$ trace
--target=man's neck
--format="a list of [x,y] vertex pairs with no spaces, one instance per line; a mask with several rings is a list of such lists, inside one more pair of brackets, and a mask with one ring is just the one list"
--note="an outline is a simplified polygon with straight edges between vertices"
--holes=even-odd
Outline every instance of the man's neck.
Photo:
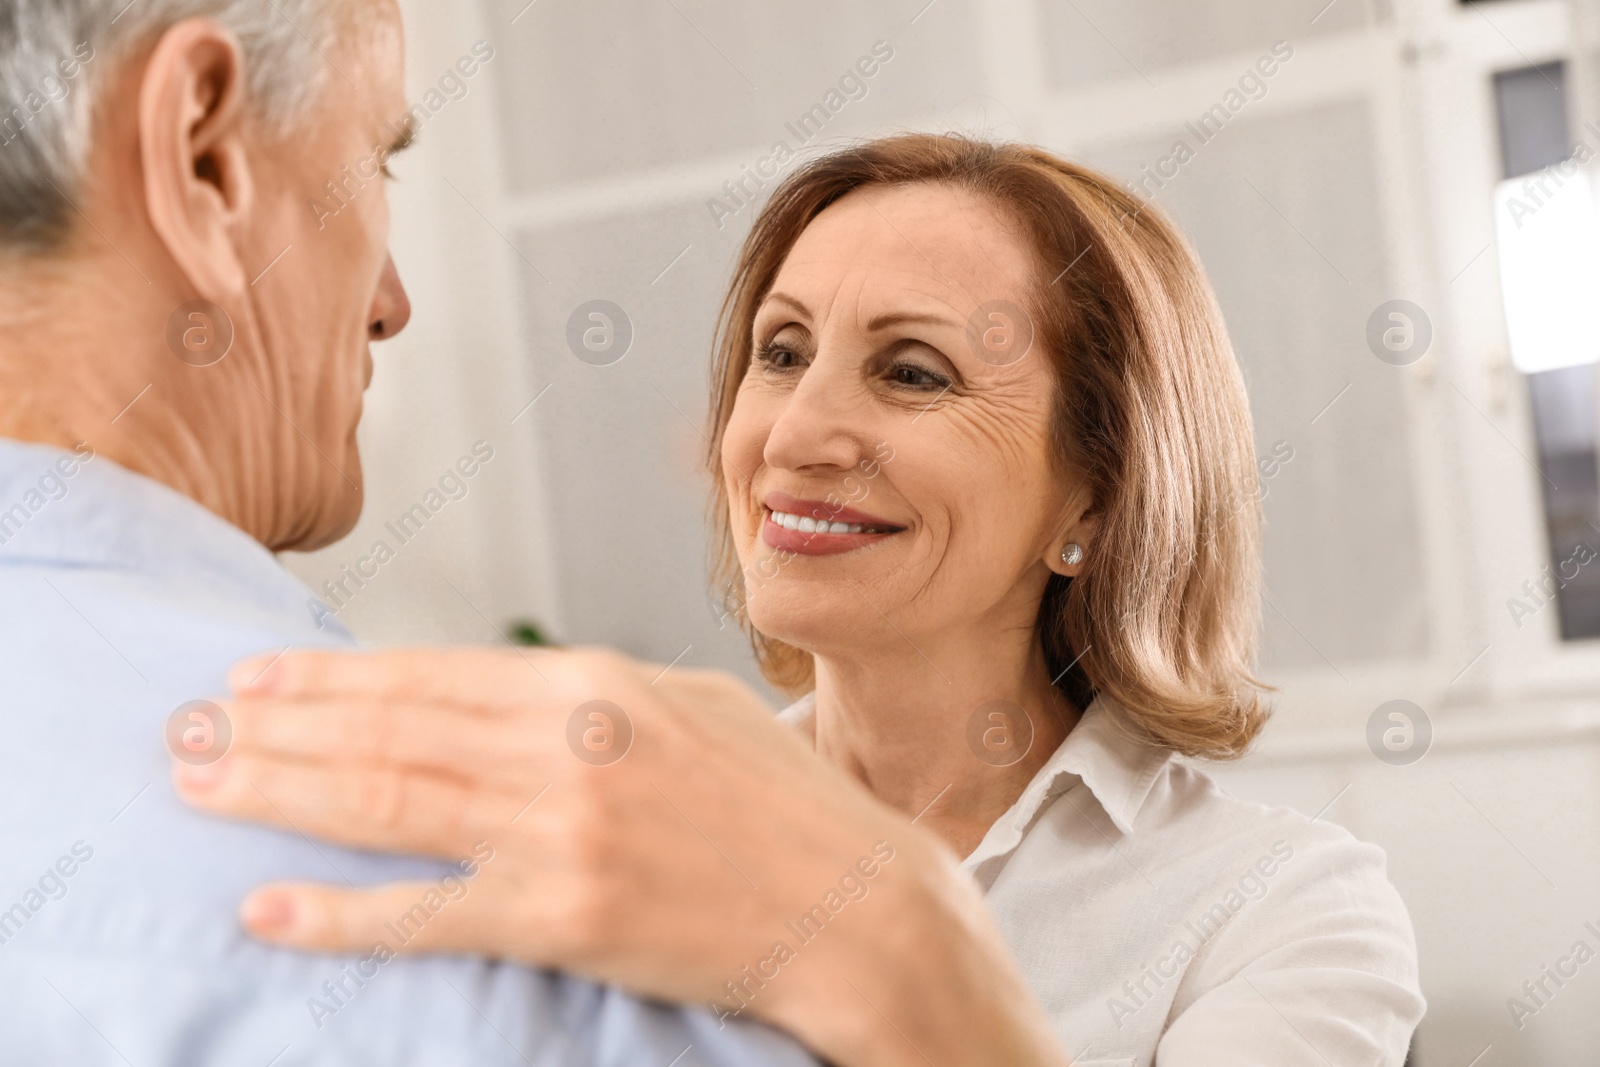
[[110,247],[0,264],[0,332],[7,340],[0,354],[0,437],[72,450],[86,444],[96,455],[163,483],[241,527],[241,501],[231,499],[190,411],[180,409],[187,390],[182,371],[193,371],[165,350],[165,323],[145,287],[154,285]]

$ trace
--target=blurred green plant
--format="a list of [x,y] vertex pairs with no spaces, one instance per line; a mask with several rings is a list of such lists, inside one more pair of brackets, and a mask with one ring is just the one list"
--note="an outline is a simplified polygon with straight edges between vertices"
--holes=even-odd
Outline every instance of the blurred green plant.
[[511,644],[527,647],[555,647],[555,643],[540,624],[531,620],[519,619],[510,623],[506,635]]

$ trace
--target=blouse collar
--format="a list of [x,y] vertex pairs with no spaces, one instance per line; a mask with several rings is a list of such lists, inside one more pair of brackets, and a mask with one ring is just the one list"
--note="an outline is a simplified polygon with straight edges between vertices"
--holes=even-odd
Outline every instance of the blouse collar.
[[[979,846],[962,864],[969,868],[1014,849],[1050,799],[1062,796],[1080,782],[1120,834],[1132,835],[1138,815],[1159,775],[1173,757],[1172,752],[1141,740],[1123,724],[1115,701],[1104,694],[1097,696],[1058,748],[1030,781],[1012,807],[994,823]],[[807,694],[779,714],[780,720],[803,729],[815,716],[815,692]]]

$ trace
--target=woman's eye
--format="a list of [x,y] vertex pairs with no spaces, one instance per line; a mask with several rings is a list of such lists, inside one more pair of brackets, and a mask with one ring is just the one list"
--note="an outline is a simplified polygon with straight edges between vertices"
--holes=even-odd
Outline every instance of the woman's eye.
[[793,350],[775,342],[767,342],[758,347],[757,357],[760,362],[779,369],[788,369],[799,365],[799,357]]
[[898,385],[916,389],[930,389],[935,390],[947,388],[950,384],[949,380],[942,375],[913,364],[902,363],[890,368],[891,379]]

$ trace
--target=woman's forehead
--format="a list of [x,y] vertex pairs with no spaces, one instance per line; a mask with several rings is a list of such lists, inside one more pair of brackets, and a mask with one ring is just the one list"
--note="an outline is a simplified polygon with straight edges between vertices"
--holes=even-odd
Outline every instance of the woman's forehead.
[[1025,239],[999,210],[977,194],[947,186],[919,185],[862,189],[847,195],[817,216],[800,235],[774,280],[773,290],[795,296],[817,313],[843,295],[868,318],[881,311],[949,309],[962,317],[976,305],[998,299],[1020,301],[1032,284],[1033,254]]

